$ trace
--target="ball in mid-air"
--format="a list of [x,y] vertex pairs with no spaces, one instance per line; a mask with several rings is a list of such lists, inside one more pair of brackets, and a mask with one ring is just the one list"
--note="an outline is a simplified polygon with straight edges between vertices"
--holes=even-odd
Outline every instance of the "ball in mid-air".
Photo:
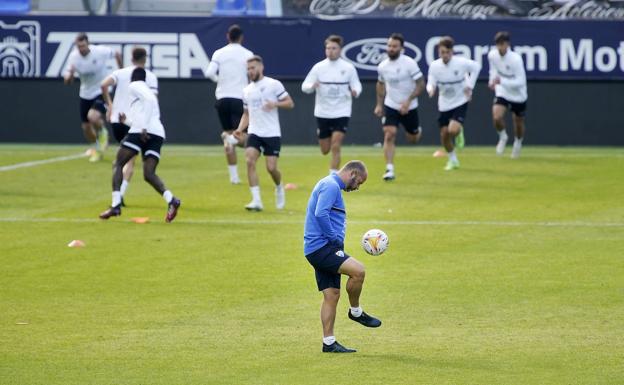
[[376,256],[381,254],[385,252],[389,244],[389,240],[387,234],[381,230],[377,229],[371,229],[363,235],[361,243],[363,248],[368,254]]

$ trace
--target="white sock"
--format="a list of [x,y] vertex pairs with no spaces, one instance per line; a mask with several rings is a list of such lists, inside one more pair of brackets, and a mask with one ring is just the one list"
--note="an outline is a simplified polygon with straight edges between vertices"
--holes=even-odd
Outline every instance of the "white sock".
[[498,134],[501,139],[503,137],[506,136],[506,131],[504,130],[500,130],[502,131],[498,131]]
[[329,174],[336,173],[339,171],[336,169],[329,169]]
[[454,150],[448,153],[448,155],[449,159],[453,161],[457,161],[458,160],[456,154]]
[[326,336],[328,337],[323,337],[323,344],[327,345],[331,345],[335,342],[336,342],[335,336]]
[[230,179],[238,179],[238,176],[237,165],[228,165],[228,169],[230,177]]
[[170,203],[173,197],[173,195],[171,191],[170,190],[166,190],[163,194],[163,196],[164,200],[168,203]]
[[252,196],[253,201],[256,202],[261,202],[260,187],[258,186],[251,186],[250,189]]
[[112,202],[111,206],[114,207],[115,207],[121,204],[121,193],[118,191],[113,191],[112,194]]
[[519,138],[515,137],[514,144],[522,145],[523,138]]
[[394,171],[394,165],[392,163],[388,163],[386,166],[386,170],[389,171]]
[[354,317],[358,317],[361,316],[362,312],[362,308],[360,307],[350,307],[350,311],[351,313]]
[[129,183],[127,180],[123,180],[121,185],[120,190],[121,196],[125,196],[125,194],[127,190]]
[[279,191],[283,191],[284,189],[284,187],[282,183],[278,184],[280,185],[276,185],[276,190]]

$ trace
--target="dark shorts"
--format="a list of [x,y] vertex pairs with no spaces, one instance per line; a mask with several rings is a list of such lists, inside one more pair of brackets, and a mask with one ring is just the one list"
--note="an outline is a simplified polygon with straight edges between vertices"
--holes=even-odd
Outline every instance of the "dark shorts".
[[306,258],[310,264],[314,267],[318,290],[321,291],[328,288],[335,288],[340,289],[341,274],[338,271],[340,267],[350,256],[343,251],[336,247],[328,244],[310,254],[306,255]]
[[506,108],[510,108],[512,112],[516,115],[520,117],[524,117],[525,115],[527,105],[526,101],[522,103],[519,103],[511,102],[504,98],[500,97],[495,97],[494,100],[494,104],[502,105],[506,107]]
[[260,137],[254,134],[250,134],[247,139],[246,147],[251,147],[255,148],[266,156],[274,156],[278,157],[281,149],[281,137]]
[[130,127],[122,123],[111,123],[113,134],[118,143],[121,143],[124,138],[128,133]]
[[382,119],[382,126],[394,126],[398,127],[400,123],[409,134],[415,135],[419,133],[421,129],[419,122],[419,117],[417,108],[408,111],[407,115],[401,115],[399,111],[384,105],[384,115]]
[[215,105],[222,128],[223,131],[231,131],[237,129],[244,111],[243,106],[243,102],[241,99],[231,98],[223,98],[216,101]]
[[107,110],[106,104],[100,94],[96,98],[92,99],[86,99],[80,98],[80,117],[82,122],[88,122],[88,112],[90,109],[94,109],[105,115]]
[[160,154],[162,145],[165,140],[161,137],[153,134],[149,134],[149,138],[145,143],[141,138],[141,134],[135,133],[129,133],[121,143],[121,145],[129,149],[133,150],[137,153],[141,152],[143,160],[150,156],[160,161]]
[[349,123],[349,117],[331,118],[323,118],[317,117],[317,135],[319,139],[323,139],[330,138],[333,132],[336,131],[346,133]]
[[438,119],[439,127],[449,126],[450,120],[454,120],[458,122],[463,125],[464,123],[467,112],[468,103],[465,103],[455,108],[448,111],[439,112],[441,113]]

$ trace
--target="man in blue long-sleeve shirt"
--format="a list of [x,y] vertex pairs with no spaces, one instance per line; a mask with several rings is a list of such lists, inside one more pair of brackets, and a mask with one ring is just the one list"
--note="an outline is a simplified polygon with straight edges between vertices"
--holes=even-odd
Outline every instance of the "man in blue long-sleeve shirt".
[[346,220],[346,211],[341,190],[350,191],[356,190],[367,180],[367,169],[362,161],[350,161],[344,165],[342,169],[320,180],[313,190],[308,203],[304,232],[304,252],[307,259],[314,268],[319,291],[323,292],[324,297],[321,307],[321,318],[323,329],[323,352],[344,353],[356,352],[355,350],[344,347],[336,341],[333,330],[335,321],[337,304],[340,296],[340,287],[341,273],[349,276],[346,287],[351,307],[348,314],[349,318],[367,327],[377,327],[381,326],[381,321],[365,313],[360,306],[359,299],[365,276],[364,266],[358,261],[345,253],[343,244],[345,236]]

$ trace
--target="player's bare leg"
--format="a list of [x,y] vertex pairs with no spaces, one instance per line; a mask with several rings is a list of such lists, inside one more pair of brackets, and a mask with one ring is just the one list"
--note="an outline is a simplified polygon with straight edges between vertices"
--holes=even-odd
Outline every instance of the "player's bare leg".
[[493,122],[495,128],[499,136],[499,139],[496,148],[496,154],[501,155],[504,153],[505,147],[508,140],[508,136],[506,132],[505,123],[504,119],[507,108],[506,106],[498,104],[494,104],[492,108],[492,112]]
[[365,277],[365,269],[362,263],[353,258],[349,258],[339,268],[338,272],[349,276],[346,287],[347,292],[349,296],[350,309],[348,314],[349,318],[367,327],[378,327],[381,325],[381,321],[365,313],[360,306],[360,297],[362,290]]
[[323,336],[325,337],[334,336],[334,327],[336,315],[336,310],[337,306],[340,296],[340,290],[336,288],[327,288],[322,291],[323,295],[323,300],[321,306],[321,313],[320,311],[322,325],[323,329]]
[[228,138],[232,136],[233,130],[223,131],[221,137],[224,143],[224,150],[230,178],[230,182],[233,184],[239,184],[240,180],[237,169],[237,164],[236,143],[231,143]]
[[177,216],[177,212],[181,204],[181,201],[173,195],[171,191],[167,190],[163,182],[155,172],[159,161],[157,157],[149,156],[144,159],[143,166],[144,180],[150,184],[164,199],[168,205],[168,209],[166,214],[165,221],[169,223]]
[[384,138],[384,142],[383,146],[384,156],[386,163],[386,171],[383,177],[384,180],[389,181],[395,179],[394,168],[394,163],[393,163],[396,145],[395,144],[396,139],[397,127],[395,126],[383,126]]
[[123,168],[132,158],[136,156],[137,152],[131,149],[121,146],[118,151],[115,162],[113,166],[112,187],[112,202],[110,207],[98,216],[102,219],[108,219],[113,216],[119,216],[121,213],[121,196],[120,189],[123,178]]
[[345,133],[338,131],[333,131],[331,138],[331,149],[332,157],[330,163],[330,170],[338,170],[340,166],[341,156],[341,148]]
[[522,145],[522,143],[525,131],[525,120],[523,116],[519,116],[514,113],[513,116],[514,131],[515,137],[511,157],[515,159],[519,157]]
[[454,137],[458,134],[461,127],[457,121],[451,120],[448,126],[441,127],[440,133],[441,137],[441,141],[444,147],[448,154],[448,158],[449,158],[445,167],[447,171],[455,169],[459,167],[459,162],[456,155],[454,146],[453,141]]
[[99,151],[101,152],[105,151],[108,145],[108,132],[104,124],[104,118],[100,111],[92,108],[88,111],[87,118],[91,124],[96,134],[96,139]]
[[282,181],[281,172],[277,169],[278,157],[274,156],[265,156],[267,170],[271,176],[276,186],[275,191],[275,201],[277,209],[283,209],[285,205],[285,190]]
[[256,164],[259,157],[260,153],[256,148],[252,147],[247,147],[245,151],[247,170],[248,181],[250,188],[252,196],[252,201],[244,207],[251,211],[261,211],[263,208],[263,206],[260,193],[259,180],[256,169]]
[[422,130],[419,130],[416,134],[412,134],[408,132],[406,132],[406,138],[408,142],[414,144],[418,142],[421,138],[422,134]]

